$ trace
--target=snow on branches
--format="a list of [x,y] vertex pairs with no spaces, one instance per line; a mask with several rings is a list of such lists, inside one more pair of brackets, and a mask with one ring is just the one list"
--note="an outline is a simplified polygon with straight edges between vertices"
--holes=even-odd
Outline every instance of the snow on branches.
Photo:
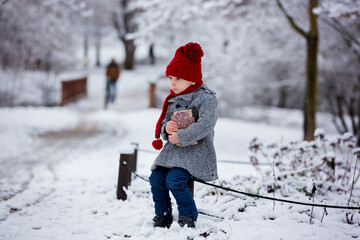
[[[265,183],[273,192],[278,188],[283,195],[288,195],[285,191],[285,185],[292,186],[310,196],[312,188],[307,187],[309,181],[314,181],[315,185],[318,190],[317,193],[323,196],[328,196],[329,192],[338,193],[345,195],[350,193],[358,181],[360,174],[360,169],[356,163],[360,158],[359,148],[355,148],[356,144],[356,138],[350,133],[346,133],[339,137],[331,140],[327,138],[325,131],[322,129],[317,129],[315,133],[315,140],[310,142],[292,142],[288,144],[282,143],[277,145],[277,143],[265,145],[256,139],[249,144],[250,156],[250,161],[263,178]],[[275,175],[278,185],[274,190],[272,186],[273,175]],[[273,163],[276,168],[263,167],[258,163],[267,163],[271,166]],[[355,200],[350,203],[355,205],[358,204]],[[360,193],[358,188],[356,192],[357,197]]]

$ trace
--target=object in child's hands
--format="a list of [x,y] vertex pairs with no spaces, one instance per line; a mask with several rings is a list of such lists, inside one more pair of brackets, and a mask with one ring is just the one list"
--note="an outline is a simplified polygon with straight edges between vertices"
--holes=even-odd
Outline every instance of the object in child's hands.
[[[188,127],[192,124],[196,122],[198,118],[198,112],[196,108],[192,108],[192,109],[183,110],[174,112],[171,116],[171,120],[175,122],[179,127],[179,129],[184,129]],[[190,146],[198,144],[198,142],[196,141],[186,146]],[[179,147],[184,147],[179,143],[177,144],[175,144]]]

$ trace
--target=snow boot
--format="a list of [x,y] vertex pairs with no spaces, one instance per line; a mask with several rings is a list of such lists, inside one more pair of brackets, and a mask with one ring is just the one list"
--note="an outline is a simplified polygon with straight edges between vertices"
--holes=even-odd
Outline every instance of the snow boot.
[[153,221],[153,226],[156,227],[166,228],[170,228],[171,225],[173,221],[173,217],[171,213],[167,213],[167,214],[163,216],[159,216],[157,215],[152,219]]
[[184,227],[185,225],[189,228],[195,228],[195,222],[197,219],[197,217],[192,217],[180,216],[178,222],[180,226],[180,227]]

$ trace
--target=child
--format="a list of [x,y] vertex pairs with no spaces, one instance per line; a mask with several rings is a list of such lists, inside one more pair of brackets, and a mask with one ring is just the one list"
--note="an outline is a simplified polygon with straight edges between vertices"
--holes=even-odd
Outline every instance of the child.
[[[214,137],[214,129],[217,119],[217,100],[214,92],[203,85],[201,67],[201,59],[204,54],[199,44],[190,42],[184,46],[179,47],[176,52],[174,57],[166,69],[166,76],[168,77],[171,90],[164,102],[161,115],[156,126],[155,136],[156,140],[153,143],[153,147],[160,151],[162,147],[161,133],[162,138],[167,141],[163,149],[155,160],[151,169],[152,173],[150,177],[150,181],[156,215],[153,219],[153,225],[156,227],[170,227],[173,220],[171,202],[169,194],[169,189],[177,201],[179,216],[178,222],[180,226],[195,227],[195,221],[197,220],[198,212],[193,197],[187,184],[191,177],[193,177],[207,181],[218,179],[217,171],[215,150],[213,141]],[[180,129],[176,122],[171,120],[171,114],[177,111],[191,109],[197,109],[198,117],[196,122],[184,129]]]

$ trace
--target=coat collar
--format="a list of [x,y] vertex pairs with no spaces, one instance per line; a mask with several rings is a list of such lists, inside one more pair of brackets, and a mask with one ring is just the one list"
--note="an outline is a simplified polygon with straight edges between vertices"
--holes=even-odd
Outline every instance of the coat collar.
[[196,91],[199,91],[199,89],[197,89],[197,90],[193,92],[177,96],[172,98],[167,101],[170,103],[172,103],[176,101],[177,100],[182,99],[186,101],[192,100],[191,99],[193,95]]
[[200,87],[200,88],[196,90],[196,91],[181,95],[174,97],[168,100],[169,103],[172,103],[180,99],[187,101],[191,100],[191,99],[195,93],[201,90],[204,90],[209,93],[214,94],[215,94],[215,92],[211,90],[204,84]]

